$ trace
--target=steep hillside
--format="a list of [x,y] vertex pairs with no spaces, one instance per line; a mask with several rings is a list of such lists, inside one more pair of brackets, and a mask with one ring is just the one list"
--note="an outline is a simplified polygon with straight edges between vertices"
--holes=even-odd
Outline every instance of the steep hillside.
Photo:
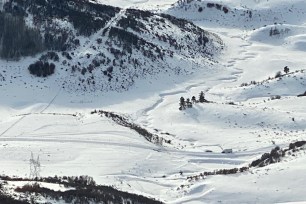
[[103,4],[115,6],[123,8],[129,7],[136,8],[153,10],[156,9],[167,8],[171,6],[172,4],[176,2],[176,0],[91,0],[102,4]]
[[16,177],[12,178],[3,175],[0,180],[4,181],[0,187],[0,202],[3,204],[13,204],[46,203],[50,204],[65,203],[132,203],[138,204],[142,203],[151,204],[162,204],[162,202],[139,195],[120,191],[110,186],[106,186],[96,185],[96,184],[92,177],[85,176],[73,177],[56,177],[40,178],[38,183],[30,180]]
[[276,23],[285,23],[292,24],[303,23],[306,19],[306,14],[304,10],[306,3],[300,0],[294,1],[293,0],[289,1],[243,1],[239,0],[233,1],[227,1],[213,0],[209,1],[205,0],[180,0],[169,9],[168,9],[167,13],[183,18],[195,21],[204,21],[207,25],[212,24],[216,24],[222,27],[243,28],[252,29]]
[[[306,3],[301,0],[207,0],[182,0],[168,9],[172,0],[67,0],[11,0],[5,7],[0,19],[1,52],[9,54],[0,61],[0,150],[1,174],[17,178],[32,178],[33,156],[39,159],[40,188],[30,188],[22,181],[11,181],[6,176],[0,177],[0,203],[3,198],[2,189],[15,198],[25,196],[29,199],[36,192],[43,189],[56,196],[84,193],[84,189],[72,189],[62,186],[63,182],[50,183],[43,179],[78,182],[81,175],[90,175],[98,184],[110,186],[120,191],[112,195],[109,201],[121,197],[123,202],[128,202],[127,197],[138,195],[168,203],[272,203],[305,201],[306,109],[305,13]],[[159,12],[141,11],[134,8],[145,6]],[[101,5],[96,2],[103,2],[123,8]],[[162,6],[158,9],[149,5],[158,2]],[[54,203],[61,202],[54,200],[39,200]],[[111,195],[100,192],[97,196]],[[132,193],[122,196],[122,191]],[[4,37],[12,41],[3,41]],[[8,48],[11,52],[2,52]]]
[[[213,56],[219,52],[223,46],[221,39],[217,36],[201,29],[190,22],[163,14],[154,14],[150,12],[132,9],[124,9],[98,4],[84,0],[80,1],[73,0],[67,1],[47,0],[23,1],[12,0],[4,5],[4,13],[9,13],[24,19],[27,25],[41,33],[44,51],[54,51],[45,53],[39,58],[43,63],[32,65],[33,73],[39,76],[45,76],[54,71],[43,72],[50,69],[51,64],[42,64],[48,62],[54,64],[58,79],[58,84],[69,91],[84,91],[88,92],[113,90],[120,91],[127,90],[139,79],[151,78],[159,74],[174,75],[189,74],[193,69],[202,68],[208,63],[213,62]],[[29,65],[27,61],[22,67],[26,70]],[[16,53],[20,53],[18,45]],[[29,63],[35,63],[35,58]]]

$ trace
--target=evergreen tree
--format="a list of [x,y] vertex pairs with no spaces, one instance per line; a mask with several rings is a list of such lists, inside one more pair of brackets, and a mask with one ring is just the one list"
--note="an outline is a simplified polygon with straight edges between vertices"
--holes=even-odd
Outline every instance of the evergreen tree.
[[44,48],[41,36],[39,30],[27,27],[23,18],[19,16],[14,16],[8,13],[4,13],[0,11],[0,58],[17,60],[23,56],[32,56],[44,50]]
[[193,103],[196,103],[196,97],[194,96],[192,96],[192,99],[191,99]]
[[189,98],[187,98],[186,102],[187,108],[192,108],[192,104]]
[[186,103],[184,98],[182,96],[180,99],[180,104],[179,102],[180,107],[179,110],[183,110],[186,109]]
[[34,75],[40,77],[46,77],[53,74],[55,70],[55,65],[52,63],[40,61],[37,61],[29,66],[28,69],[32,75]]
[[284,69],[284,71],[286,74],[289,73],[289,69],[288,66],[285,66]]
[[279,71],[275,74],[275,78],[280,78],[282,75],[280,71]]
[[272,36],[273,35],[273,31],[271,27],[269,34],[269,36]]
[[206,101],[204,96],[204,92],[202,90],[199,96],[199,101],[200,103],[204,103]]

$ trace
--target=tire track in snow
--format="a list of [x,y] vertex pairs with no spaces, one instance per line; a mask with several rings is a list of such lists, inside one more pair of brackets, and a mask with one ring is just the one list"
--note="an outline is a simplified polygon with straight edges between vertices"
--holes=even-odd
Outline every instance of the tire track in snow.
[[[51,132],[39,134],[27,134],[27,136],[34,137],[38,136],[36,137],[42,136],[46,137],[55,135],[60,136],[73,136],[90,135],[103,135],[126,136],[130,136],[130,133],[128,133],[125,131],[102,131],[104,132],[99,131],[97,132],[70,132],[72,133],[66,132]],[[43,128],[45,127],[43,127],[32,131],[35,132]],[[51,125],[47,127],[51,127],[54,125]]]
[[[165,99],[165,97],[180,94],[187,93],[190,89],[198,87],[204,84],[206,84],[205,82],[202,82],[198,83],[189,85],[183,90],[172,91],[164,93],[162,93],[158,95],[159,99],[152,105],[149,107],[142,110],[141,109],[141,113],[137,113],[138,116],[136,117],[139,118],[143,117],[146,119],[142,120],[140,118],[140,124],[145,125],[143,126],[148,127],[149,123],[149,122],[147,119],[148,115],[149,117],[149,112],[150,112],[156,109],[159,105],[163,103]],[[185,140],[180,139],[175,137],[171,137],[171,141],[175,141],[175,143],[179,144],[184,144],[189,147],[192,146],[192,142]],[[204,92],[206,93],[209,89],[208,89]],[[178,145],[180,146],[182,145]]]
[[149,150],[153,150],[155,149],[151,147],[153,146],[148,146],[140,144],[123,143],[117,142],[111,142],[97,141],[81,140],[73,139],[69,139],[49,138],[24,138],[26,137],[20,138],[14,138],[8,137],[10,138],[2,138],[4,137],[0,138],[0,142],[1,141],[9,142],[7,141],[14,142],[41,142],[46,143],[44,142],[55,143],[66,143],[85,144],[105,145],[111,146],[124,147],[124,148],[129,147],[140,149]]
[[26,117],[26,116],[27,115],[23,116],[15,122],[8,128],[3,132],[0,134],[0,138],[1,137],[13,128],[19,123]]
[[[241,50],[238,52],[244,56],[234,57],[232,57],[226,62],[224,66],[227,67],[234,67],[237,63],[237,62],[255,58],[257,54],[249,52],[248,49],[250,47],[254,44],[250,42],[246,42],[246,44],[243,44],[239,46],[242,50]],[[239,73],[238,73],[234,75],[237,79],[238,75],[239,75],[243,73],[243,71],[242,69],[234,68],[234,69],[238,70]]]
[[63,88],[60,88],[56,95],[55,95],[44,109],[40,111],[41,114],[45,113],[43,112],[45,111],[52,105],[55,100],[59,95],[62,89]]
[[[168,202],[170,204],[176,204],[189,202],[194,201],[199,201],[204,199],[202,198],[216,189],[214,188],[212,188],[208,190],[203,192],[203,193],[196,195],[192,195],[178,199],[174,201]],[[199,188],[200,188],[200,186],[196,187]],[[200,189],[195,189],[198,190],[202,190]],[[205,188],[204,186],[203,188]]]
[[[188,86],[183,90],[176,91],[159,94],[159,100],[151,106],[143,110],[142,113],[143,116],[148,116],[148,112],[152,111],[153,110],[157,107],[163,102],[165,97],[174,95],[186,93],[192,89],[193,88],[197,88],[201,86],[202,85],[209,84],[205,82],[201,82],[199,83],[193,84]],[[252,46],[252,44],[251,42],[247,42],[247,43],[240,46],[242,48],[244,48],[240,51],[244,53],[245,57],[239,58],[231,57],[227,62],[228,65],[225,64],[226,67],[231,67],[239,61],[243,61],[248,59],[255,58],[256,54],[252,53],[249,53],[247,50],[248,47]],[[240,69],[234,68],[239,71],[238,72],[233,74],[233,76],[232,77],[224,78],[219,78],[218,80],[224,81],[233,80],[237,81],[238,76],[244,72]],[[209,90],[213,87],[209,87],[205,92],[205,93],[209,92]]]
[[[202,85],[206,84],[205,82],[201,82],[199,83],[193,84],[188,86],[183,90],[173,91],[159,94],[158,97],[161,98],[157,100],[154,104],[147,108],[143,110],[142,111],[141,116],[148,116],[148,113],[152,111],[157,108],[160,104],[164,102],[165,98],[165,97],[169,96],[173,96],[174,95],[187,93],[189,91],[193,88],[196,88],[201,86]],[[210,89],[208,89],[204,92],[206,92]]]
[[[242,40],[242,45],[241,43],[239,47],[241,50],[239,50],[236,56],[232,56],[228,58],[224,63],[223,61],[223,66],[226,68],[230,68],[237,71],[233,72],[232,71],[232,75],[228,77],[219,78],[218,80],[221,80],[228,83],[231,82],[237,82],[239,77],[243,74],[243,69],[239,68],[236,67],[237,63],[245,61],[250,59],[254,59],[257,55],[257,54],[248,50],[253,44],[253,43],[249,41],[242,37],[237,36],[233,36],[230,38],[238,38]],[[207,93],[216,96],[221,96],[220,94],[216,94],[213,92],[209,92]],[[225,87],[223,82],[216,85],[219,86]],[[211,90],[214,90],[214,88],[218,88],[214,86],[215,87],[211,87]]]
[[[28,116],[34,114],[38,114],[36,113],[29,113],[25,114],[19,119],[3,132],[0,134],[0,138],[1,137],[5,134],[12,129],[21,122]],[[48,109],[55,100],[59,94],[62,88],[60,88],[58,92],[47,105],[44,109],[39,112],[41,114],[43,114],[44,111]]]
[[[256,53],[252,53],[248,51],[248,48],[252,46],[252,42],[246,41],[245,39],[241,38],[243,41],[239,46],[241,50],[239,52],[239,56],[232,56],[228,58],[226,63],[222,65],[226,68],[231,66],[233,70],[234,69],[238,71],[232,72],[230,77],[217,78],[217,80],[211,80],[207,82],[200,82],[192,84],[180,90],[173,91],[162,93],[158,95],[158,100],[150,106],[149,107],[144,109],[139,113],[137,113],[138,117],[139,118],[143,118],[139,120],[142,122],[140,123],[147,127],[153,124],[152,123],[148,118],[150,113],[150,112],[155,110],[156,109],[164,102],[166,97],[181,94],[187,93],[193,88],[197,88],[201,87],[205,85],[207,86],[205,92],[205,93],[209,93],[211,89],[212,89],[217,85],[224,84],[224,83],[228,84],[229,82],[233,82],[237,81],[239,76],[243,73],[243,69],[239,69],[234,67],[239,61],[244,61],[250,59],[252,59],[256,57]],[[176,140],[176,142],[180,143],[184,142],[188,143],[188,146],[191,146],[191,143],[188,141],[184,141],[174,137],[173,136],[172,140]],[[216,146],[222,149],[222,145],[218,144],[214,146]],[[221,83],[219,82],[222,81]]]

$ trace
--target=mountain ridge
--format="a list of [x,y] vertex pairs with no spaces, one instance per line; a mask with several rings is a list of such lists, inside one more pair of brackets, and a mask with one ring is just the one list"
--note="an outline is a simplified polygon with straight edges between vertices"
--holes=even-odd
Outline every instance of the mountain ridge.
[[[40,57],[41,61],[54,63],[56,67],[55,72],[60,68],[66,72],[61,72],[61,84],[67,91],[83,91],[87,92],[104,91],[121,91],[128,90],[139,79],[145,79],[162,73],[172,75],[179,75],[189,73],[196,67],[190,67],[190,61],[195,62],[197,69],[202,68],[209,63],[215,63],[213,56],[221,52],[224,46],[222,40],[216,35],[203,30],[188,21],[165,14],[158,14],[147,11],[132,9],[122,9],[95,3],[85,0],[80,1],[72,0],[63,2],[55,0],[43,1],[33,0],[23,1],[11,0],[4,5],[4,11],[14,16],[18,16],[25,19],[26,24],[41,34],[44,50],[51,51],[56,53],[45,53]],[[181,61],[180,66],[175,62]],[[44,69],[43,65],[39,68]],[[51,56],[55,56],[56,60]]]

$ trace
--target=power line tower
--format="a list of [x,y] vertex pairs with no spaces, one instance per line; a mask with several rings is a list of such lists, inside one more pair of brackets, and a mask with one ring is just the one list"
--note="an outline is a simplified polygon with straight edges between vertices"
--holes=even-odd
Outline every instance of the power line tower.
[[41,169],[40,170],[41,164],[40,166],[39,154],[35,160],[34,156],[32,151],[31,153],[30,164],[30,179],[37,180],[40,176],[40,171]]

